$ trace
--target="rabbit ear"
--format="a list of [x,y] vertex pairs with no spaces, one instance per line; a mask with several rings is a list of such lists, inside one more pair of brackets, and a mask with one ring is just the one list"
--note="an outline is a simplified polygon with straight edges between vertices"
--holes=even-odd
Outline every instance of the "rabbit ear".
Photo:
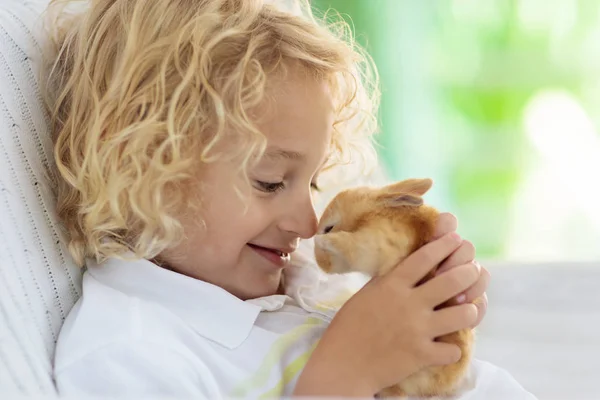
[[401,195],[390,196],[386,196],[385,202],[388,206],[393,207],[406,206],[417,207],[423,205],[423,200],[421,197],[415,196],[408,194],[399,194]]
[[418,196],[422,196],[431,188],[433,184],[432,180],[428,178],[422,179],[409,179],[397,182],[393,184],[384,187],[382,190],[383,193],[397,193],[410,194]]

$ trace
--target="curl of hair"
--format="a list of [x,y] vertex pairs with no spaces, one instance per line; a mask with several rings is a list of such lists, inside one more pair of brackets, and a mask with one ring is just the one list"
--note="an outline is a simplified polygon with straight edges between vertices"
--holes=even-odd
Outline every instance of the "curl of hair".
[[[332,164],[341,162],[355,149],[371,158],[375,155],[369,137],[378,129],[375,115],[379,97],[377,73],[370,58],[355,42],[350,27],[340,18],[316,19],[306,1],[297,1],[298,13],[282,10],[261,0],[90,0],[84,4],[66,0],[52,0],[47,11],[52,28],[45,89],[50,110],[56,166],[60,177],[57,187],[57,213],[69,236],[69,250],[78,264],[83,265],[87,256],[100,260],[132,251],[137,257],[152,258],[179,241],[183,233],[179,218],[183,212],[196,213],[202,203],[197,172],[202,165],[226,157],[239,159],[240,170],[244,171],[266,148],[266,139],[249,117],[249,110],[263,102],[271,78],[293,64],[299,65],[317,79],[327,79],[336,100],[338,117],[334,127]],[[238,141],[234,151],[221,152],[218,145],[226,138]]]

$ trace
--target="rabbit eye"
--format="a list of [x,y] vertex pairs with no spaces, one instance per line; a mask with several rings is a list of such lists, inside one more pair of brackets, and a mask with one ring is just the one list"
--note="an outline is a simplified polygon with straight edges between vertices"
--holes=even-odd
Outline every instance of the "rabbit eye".
[[324,234],[326,234],[330,232],[333,228],[335,226],[331,225],[328,225],[330,226],[326,226],[324,230]]

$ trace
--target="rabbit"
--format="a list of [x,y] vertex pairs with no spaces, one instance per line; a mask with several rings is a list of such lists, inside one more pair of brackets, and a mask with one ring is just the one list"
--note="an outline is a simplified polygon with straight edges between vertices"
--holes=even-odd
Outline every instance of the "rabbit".
[[[434,208],[424,204],[422,197],[431,187],[434,182],[430,179],[408,179],[380,188],[359,187],[346,190],[339,193],[329,202],[320,219],[317,233],[314,238],[316,263],[325,273],[334,274],[353,272],[361,272],[372,277],[384,275],[396,266],[406,257],[432,239],[439,212]],[[458,345],[462,352],[461,359],[454,364],[430,367],[415,373],[396,385],[387,388],[379,392],[376,397],[430,397],[455,395],[468,370],[473,351],[474,333],[472,329],[465,329],[460,331],[439,337],[437,340]],[[425,282],[434,276],[435,268],[420,282]],[[455,305],[456,301],[449,301],[439,307]]]

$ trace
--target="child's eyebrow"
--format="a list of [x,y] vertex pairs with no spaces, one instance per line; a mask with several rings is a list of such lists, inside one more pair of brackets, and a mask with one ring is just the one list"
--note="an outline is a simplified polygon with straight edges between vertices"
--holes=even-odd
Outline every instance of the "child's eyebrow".
[[295,151],[287,150],[277,147],[272,147],[267,149],[264,155],[264,158],[274,161],[281,160],[279,159],[296,160],[301,161],[305,159],[305,155],[301,153]]
[[[284,159],[284,160],[301,161],[299,162],[305,161],[306,158],[304,154],[296,151],[291,150],[287,150],[279,147],[268,147],[263,156],[263,159],[275,162]],[[318,169],[322,169],[326,165],[330,158],[329,154],[323,161]]]

